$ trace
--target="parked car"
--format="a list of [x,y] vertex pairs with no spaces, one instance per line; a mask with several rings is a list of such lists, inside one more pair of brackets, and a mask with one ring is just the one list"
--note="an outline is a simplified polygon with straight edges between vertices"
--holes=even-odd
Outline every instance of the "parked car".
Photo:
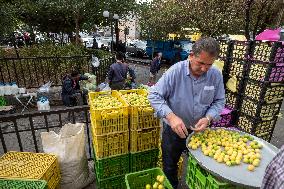
[[101,48],[106,50],[110,50],[110,48],[111,40],[107,39],[106,39],[102,37],[99,41],[98,39],[96,40],[98,44],[98,48]]
[[85,47],[90,48],[92,48],[93,44],[93,36],[84,36],[86,37],[82,37],[83,42],[85,46]]
[[145,41],[135,40],[136,41],[131,41],[131,42],[127,44],[126,49],[126,54],[129,56],[140,58],[146,58],[148,57],[146,53],[146,43]]

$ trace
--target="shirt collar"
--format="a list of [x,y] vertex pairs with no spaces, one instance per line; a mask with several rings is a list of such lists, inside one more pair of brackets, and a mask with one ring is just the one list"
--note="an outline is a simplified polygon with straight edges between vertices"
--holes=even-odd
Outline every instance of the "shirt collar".
[[194,80],[202,81],[206,79],[207,75],[207,72],[202,75],[198,78],[195,77],[192,73],[189,68],[190,66],[190,61],[188,60],[186,60],[186,65],[185,63],[186,70],[185,68],[186,72],[186,75],[190,77]]

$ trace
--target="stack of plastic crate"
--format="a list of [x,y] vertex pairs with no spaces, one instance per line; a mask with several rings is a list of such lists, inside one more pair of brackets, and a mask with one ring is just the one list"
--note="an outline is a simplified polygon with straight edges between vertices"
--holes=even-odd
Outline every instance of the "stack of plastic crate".
[[125,188],[124,178],[125,174],[129,172],[129,152],[128,148],[129,144],[128,113],[128,106],[123,99],[122,99],[117,91],[105,91],[103,92],[93,92],[89,93],[89,97],[91,124],[91,128],[95,161],[95,168],[98,188]]
[[213,121],[210,126],[213,127],[233,127],[233,122],[236,115],[234,114],[236,113],[233,109],[226,107],[222,110],[222,111],[220,115],[220,119],[217,121]]
[[[152,107],[148,103],[147,95],[148,95],[147,91],[142,89],[136,90],[125,90],[119,91],[121,95],[129,105],[130,135],[130,168],[131,172],[134,172],[150,168],[156,167],[158,159],[159,149],[158,150],[160,139],[160,123],[159,119],[154,116],[154,111]],[[138,99],[137,98],[138,103],[131,103],[125,95],[130,95],[131,93],[135,93]],[[139,103],[139,99],[144,99],[148,105],[142,105],[142,103]]]
[[[57,159],[55,155],[46,154],[42,153],[20,152],[9,152],[4,154],[0,159],[0,186],[4,185],[5,186],[10,186],[7,188],[14,188],[14,186],[26,186],[23,188],[27,188],[30,186],[35,186],[32,188],[45,188],[46,182],[36,181],[34,180],[46,180],[48,189],[54,189],[58,187],[60,180],[60,174],[59,165]],[[16,181],[12,179],[21,179]],[[29,180],[33,182],[30,182],[24,180]],[[1,179],[6,179],[2,181]]]
[[224,78],[225,87],[226,99],[226,107],[235,110],[239,108],[243,84],[245,81],[245,77],[248,65],[247,62],[248,55],[250,52],[249,50],[250,44],[249,42],[237,41],[231,41],[228,48],[229,53],[227,53],[228,59],[227,57],[226,69],[223,74]]
[[241,129],[265,140],[270,142],[276,123],[283,99],[284,93],[284,46],[280,43],[275,42],[270,44],[256,41],[253,46],[253,57],[250,58],[247,74],[247,79],[245,83],[242,98],[242,102],[240,108],[240,113],[237,126]]
[[186,178],[186,183],[190,189],[192,188],[205,189],[243,189],[242,187],[236,186],[232,184],[222,181],[211,174],[200,166],[192,155],[189,154],[187,167]]

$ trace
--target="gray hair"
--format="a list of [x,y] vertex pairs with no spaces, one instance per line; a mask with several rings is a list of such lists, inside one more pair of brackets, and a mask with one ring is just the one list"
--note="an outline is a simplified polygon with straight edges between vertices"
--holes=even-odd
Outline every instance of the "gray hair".
[[198,55],[203,51],[204,51],[215,57],[218,57],[220,51],[220,47],[218,42],[213,38],[212,37],[208,37],[206,38],[202,38],[196,41],[193,46],[192,49],[193,54]]

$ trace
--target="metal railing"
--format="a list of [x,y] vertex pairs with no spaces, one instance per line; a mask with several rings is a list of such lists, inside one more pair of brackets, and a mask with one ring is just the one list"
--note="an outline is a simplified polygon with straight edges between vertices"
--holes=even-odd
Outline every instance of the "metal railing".
[[0,137],[1,143],[0,150],[0,154],[4,154],[8,151],[22,151],[39,152],[43,152],[41,141],[40,133],[45,132],[54,131],[58,133],[61,127],[69,122],[73,123],[77,122],[81,123],[85,123],[86,148],[88,159],[93,159],[92,146],[90,131],[90,125],[89,106],[85,105],[86,106],[80,106],[67,108],[63,108],[49,111],[40,112],[36,111],[23,114],[11,114],[0,116]]
[[97,77],[97,82],[99,83],[105,80],[106,75],[110,65],[114,62],[112,57],[103,59],[100,60],[100,66],[96,68],[92,68],[90,61],[91,61],[91,56],[68,56],[64,57],[39,57],[17,58],[0,58],[0,82],[7,83],[16,82],[19,87],[32,88],[37,88],[50,80],[53,84],[53,86],[62,86],[62,79],[66,74],[70,74],[71,71],[75,69],[82,73],[90,72],[94,73]]

